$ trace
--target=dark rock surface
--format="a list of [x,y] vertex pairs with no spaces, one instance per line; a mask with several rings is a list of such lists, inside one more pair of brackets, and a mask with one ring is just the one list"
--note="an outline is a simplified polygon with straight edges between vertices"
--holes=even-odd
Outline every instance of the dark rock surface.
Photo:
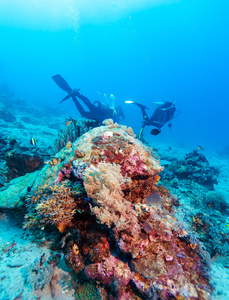
[[25,175],[26,173],[30,173],[35,171],[41,168],[44,164],[44,160],[38,153],[35,148],[35,151],[31,153],[30,149],[23,151],[19,148],[7,152],[5,156],[6,161],[6,165],[8,168],[8,177],[13,178]]

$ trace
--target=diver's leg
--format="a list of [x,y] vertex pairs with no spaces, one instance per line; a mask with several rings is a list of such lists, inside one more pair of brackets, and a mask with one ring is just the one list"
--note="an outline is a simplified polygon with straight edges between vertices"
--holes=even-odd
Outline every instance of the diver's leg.
[[138,108],[139,106],[142,112],[143,117],[143,121],[147,121],[148,119],[148,115],[147,115],[145,110],[148,108],[146,106],[136,102],[133,103],[138,106]]
[[92,104],[90,100],[86,97],[79,93],[77,93],[76,96],[83,101],[84,104],[88,107],[91,112],[96,112],[97,109],[95,105]]
[[141,140],[143,139],[143,133],[145,125],[146,125],[144,121],[143,122],[143,123],[138,135],[138,139]]
[[85,111],[81,104],[80,104],[75,96],[72,96],[72,99],[79,112],[82,117],[89,119],[94,119],[94,115],[90,112]]
[[113,115],[112,113],[113,117],[112,118],[114,123],[118,122],[119,120],[117,111],[114,109],[113,110]]

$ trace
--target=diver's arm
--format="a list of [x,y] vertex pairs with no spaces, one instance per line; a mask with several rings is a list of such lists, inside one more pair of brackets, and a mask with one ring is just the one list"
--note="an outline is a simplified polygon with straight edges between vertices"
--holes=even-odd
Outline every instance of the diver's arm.
[[175,107],[173,105],[167,108],[161,108],[162,111],[168,111],[173,109]]
[[[138,106],[139,107],[140,107],[143,117],[143,121],[149,120],[148,119],[148,115],[147,115],[145,110],[148,109],[146,106],[136,102],[130,101],[130,103],[132,103]],[[129,102],[127,101],[126,101],[127,103]]]

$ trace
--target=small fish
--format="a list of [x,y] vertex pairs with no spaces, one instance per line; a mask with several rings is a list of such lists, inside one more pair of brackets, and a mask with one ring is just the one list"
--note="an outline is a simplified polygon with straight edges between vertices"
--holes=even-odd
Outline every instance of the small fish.
[[204,150],[204,148],[198,145],[196,146],[198,150]]
[[119,154],[119,150],[117,148],[114,152],[115,155],[118,155]]
[[56,165],[58,162],[58,158],[54,157],[52,157],[52,165]]
[[36,138],[31,138],[30,142],[32,144],[30,145],[36,146],[37,142]]
[[70,125],[72,122],[72,120],[66,122],[66,126]]

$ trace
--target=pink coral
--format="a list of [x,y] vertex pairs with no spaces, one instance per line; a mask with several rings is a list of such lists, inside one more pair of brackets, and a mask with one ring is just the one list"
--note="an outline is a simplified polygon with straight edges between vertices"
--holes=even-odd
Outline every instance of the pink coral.
[[55,181],[56,182],[60,182],[66,179],[66,178],[69,174],[70,176],[71,170],[63,169],[65,170],[60,169],[58,173],[58,175]]
[[131,156],[124,159],[122,166],[122,169],[125,174],[127,173],[131,178],[134,175],[145,175],[146,173],[147,168],[144,162],[142,161],[137,153],[133,153],[135,154]]
[[123,287],[127,286],[132,278],[132,273],[127,263],[124,263],[117,258],[112,255],[109,256],[109,257],[105,259],[100,263],[91,264],[85,268],[85,273],[88,278],[98,280],[104,284],[105,285],[109,285],[114,284],[116,288],[119,295],[119,299],[122,299],[120,291],[122,291]]

